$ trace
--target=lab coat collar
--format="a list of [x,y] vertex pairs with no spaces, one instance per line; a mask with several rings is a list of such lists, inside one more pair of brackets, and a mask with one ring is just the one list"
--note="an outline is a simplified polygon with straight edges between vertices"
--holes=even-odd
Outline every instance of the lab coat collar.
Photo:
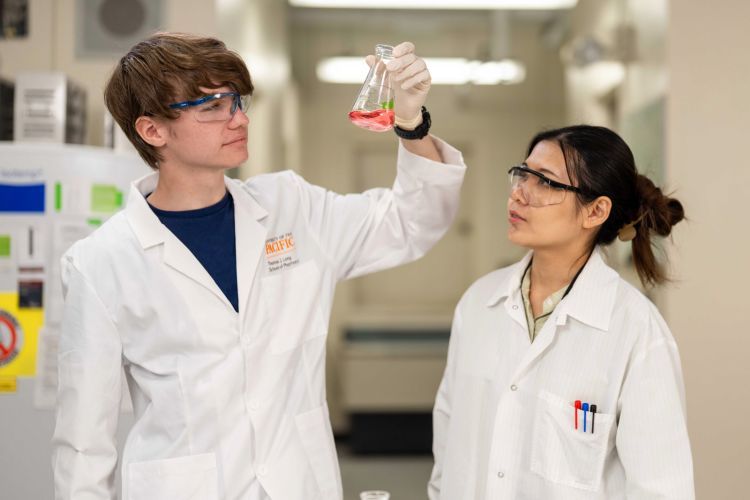
[[[167,239],[169,231],[159,220],[147,203],[145,196],[155,190],[159,179],[159,172],[153,172],[134,181],[131,186],[126,207],[126,215],[135,234],[144,249],[163,243]],[[256,220],[262,220],[268,213],[245,190],[232,179],[225,177],[225,184],[233,198],[236,209],[243,210],[247,215]]]
[[[608,330],[616,295],[619,277],[617,273],[604,262],[601,253],[601,249],[597,245],[571,290],[558,306],[556,324],[561,325],[565,323],[568,316],[572,317],[579,321],[602,331]],[[523,259],[509,268],[506,280],[502,281],[487,303],[487,307],[495,307],[502,299],[510,297],[519,290],[523,273],[532,257],[533,252],[528,252]]]
[[138,179],[132,183],[125,210],[127,218],[136,236],[144,249],[151,247],[164,242],[166,234],[165,233],[166,228],[162,225],[147,203],[145,196],[154,191],[158,182],[159,174],[155,172],[147,175]]
[[[163,262],[176,269],[211,291],[231,309],[231,304],[210,275],[185,245],[164,226],[148,205],[145,196],[156,188],[159,173],[153,173],[133,182],[125,212],[133,231],[144,249],[164,243]],[[238,290],[240,314],[244,317],[251,288],[264,248],[267,230],[259,221],[269,215],[243,187],[240,182],[225,177],[225,184],[234,201],[235,213],[235,226]]]
[[570,316],[583,323],[602,331],[608,331],[615,303],[619,279],[618,273],[607,265],[602,257],[600,248],[596,247],[568,295],[563,300],[559,305],[560,309],[557,319],[557,325],[565,324],[566,316]]

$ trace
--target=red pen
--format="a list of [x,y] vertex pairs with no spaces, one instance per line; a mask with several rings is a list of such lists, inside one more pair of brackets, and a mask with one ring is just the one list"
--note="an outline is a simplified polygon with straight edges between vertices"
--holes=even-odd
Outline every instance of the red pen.
[[574,404],[575,408],[575,430],[578,430],[578,410],[582,409],[582,404],[581,400],[576,400]]

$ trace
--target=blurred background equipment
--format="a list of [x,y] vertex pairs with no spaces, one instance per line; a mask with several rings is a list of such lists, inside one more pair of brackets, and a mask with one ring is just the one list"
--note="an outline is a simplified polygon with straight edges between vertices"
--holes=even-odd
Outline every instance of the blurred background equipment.
[[27,36],[29,31],[28,22],[28,14],[29,4],[28,0],[4,0],[0,2],[0,39],[4,38],[7,39],[21,38]]
[[0,78],[0,141],[9,141],[13,139],[14,92],[15,88],[13,82]]
[[16,77],[13,140],[20,142],[42,142],[84,144],[86,135],[86,91],[61,72],[23,72]]
[[341,376],[343,406],[350,415],[349,446],[354,453],[430,454],[432,447],[432,410],[435,395],[441,379],[447,353],[450,329],[402,329],[369,327],[348,329],[346,333]]
[[76,0],[76,56],[82,58],[121,57],[133,45],[161,28],[163,24],[165,7],[163,0]]

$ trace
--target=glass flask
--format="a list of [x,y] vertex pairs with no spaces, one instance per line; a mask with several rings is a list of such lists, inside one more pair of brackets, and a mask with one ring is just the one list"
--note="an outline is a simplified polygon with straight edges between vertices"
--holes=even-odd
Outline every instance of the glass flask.
[[391,84],[390,74],[386,69],[386,63],[392,59],[393,46],[378,44],[375,48],[375,60],[360,91],[352,109],[349,114],[349,118],[352,123],[368,130],[379,132],[387,131],[393,128],[395,118],[393,106],[393,90]]
[[360,493],[360,500],[390,500],[390,493],[386,491],[364,491]]

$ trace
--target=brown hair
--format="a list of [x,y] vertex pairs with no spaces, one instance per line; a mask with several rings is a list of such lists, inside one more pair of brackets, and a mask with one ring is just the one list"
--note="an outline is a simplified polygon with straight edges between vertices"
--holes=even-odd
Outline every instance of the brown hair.
[[666,195],[647,177],[638,173],[631,150],[619,135],[607,128],[587,125],[577,125],[538,133],[532,140],[528,148],[528,155],[540,141],[552,141],[558,144],[563,152],[569,177],[582,192],[577,194],[578,203],[587,204],[601,196],[608,196],[612,202],[611,214],[598,231],[591,246],[611,244],[625,226],[632,225],[636,232],[632,245],[633,260],[641,282],[645,285],[660,284],[668,280],[664,267],[656,258],[652,238],[653,233],[663,237],[670,235],[672,227],[685,218],[683,206],[678,200]]
[[178,111],[169,108],[169,104],[181,100],[195,99],[205,94],[199,87],[215,88],[227,85],[242,95],[251,95],[254,89],[248,69],[238,54],[228,49],[223,42],[214,38],[178,33],[160,32],[137,44],[119,61],[105,87],[104,98],[108,110],[146,163],[156,170],[161,157],[157,150],[142,139],[135,128],[135,122],[141,116],[150,116],[174,119],[179,115]]

